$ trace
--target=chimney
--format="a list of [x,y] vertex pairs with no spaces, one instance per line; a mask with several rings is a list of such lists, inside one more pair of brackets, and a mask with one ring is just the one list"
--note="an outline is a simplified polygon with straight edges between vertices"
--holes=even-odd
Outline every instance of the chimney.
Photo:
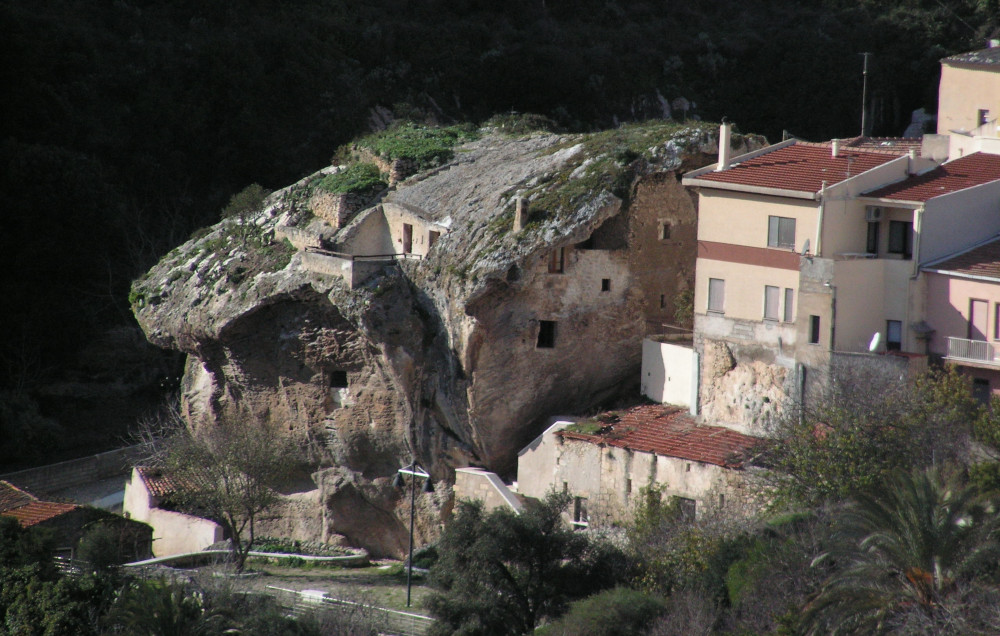
[[915,175],[917,172],[917,148],[910,148],[908,152],[908,166],[907,171],[908,175]]
[[515,199],[515,205],[516,205],[513,231],[519,231],[523,230],[527,222],[528,210],[527,202],[523,197],[517,196]]
[[832,158],[836,158],[840,156],[840,139],[832,139]]
[[731,135],[732,125],[724,120],[720,127],[718,149],[718,162],[715,170],[720,171],[725,170],[729,165],[731,157]]

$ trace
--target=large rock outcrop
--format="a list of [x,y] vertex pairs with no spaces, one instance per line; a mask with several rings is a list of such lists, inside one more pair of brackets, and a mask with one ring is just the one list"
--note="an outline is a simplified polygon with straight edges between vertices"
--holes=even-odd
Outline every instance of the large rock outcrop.
[[[697,213],[673,172],[713,161],[717,142],[710,128],[660,126],[588,135],[537,134],[516,138],[488,134],[458,149],[451,162],[397,183],[378,205],[362,212],[341,227],[331,227],[307,208],[319,173],[272,195],[249,229],[227,220],[176,249],[134,286],[132,302],[138,320],[152,343],[188,353],[182,402],[192,426],[238,411],[250,421],[274,421],[310,442],[310,458],[317,467],[311,483],[293,495],[274,531],[306,539],[332,540],[337,534],[378,554],[399,554],[405,548],[408,514],[389,482],[398,467],[415,459],[429,469],[439,487],[433,495],[420,495],[418,535],[431,538],[449,504],[449,484],[455,467],[478,464],[505,473],[513,468],[517,452],[555,412],[582,412],[638,383],[642,336],[674,322],[674,299],[692,286]],[[272,239],[274,232],[353,252],[343,261],[360,267],[364,243],[401,254],[400,217],[425,257],[388,260],[361,284],[303,267],[305,254]],[[515,211],[519,197],[528,205],[523,227],[516,227]],[[740,139],[743,150],[759,146],[760,139]]]

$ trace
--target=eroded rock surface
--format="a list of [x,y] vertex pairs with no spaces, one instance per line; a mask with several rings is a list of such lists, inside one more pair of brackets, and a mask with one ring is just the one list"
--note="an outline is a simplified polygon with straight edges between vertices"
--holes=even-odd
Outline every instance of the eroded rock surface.
[[[709,129],[687,128],[650,138],[645,151],[631,156],[592,137],[540,134],[514,139],[490,134],[457,150],[453,162],[399,182],[381,203],[338,228],[313,215],[308,206],[315,175],[272,195],[255,222],[258,239],[240,240],[231,220],[174,250],[133,287],[134,313],[153,343],[189,354],[183,385],[183,408],[192,425],[207,424],[225,413],[253,414],[248,420],[274,422],[310,441],[315,469],[310,488],[290,496],[274,531],[300,539],[343,540],[385,555],[405,550],[409,501],[388,484],[398,468],[415,458],[433,474],[437,492],[418,495],[418,539],[433,537],[448,506],[453,468],[475,464],[504,473],[514,468],[517,452],[553,413],[584,411],[638,382],[642,337],[674,321],[674,297],[692,286],[696,235],[696,209],[673,172],[714,161],[716,138]],[[289,257],[269,238],[284,227],[307,245],[365,245],[402,250],[389,209],[411,213],[440,236],[418,236],[425,258],[389,261],[362,284],[352,286],[341,277],[304,269],[302,252]],[[600,173],[611,162],[628,168],[626,183],[607,184]],[[524,229],[514,227],[516,198],[526,199],[530,212]],[[744,138],[742,151],[762,145],[759,139]]]

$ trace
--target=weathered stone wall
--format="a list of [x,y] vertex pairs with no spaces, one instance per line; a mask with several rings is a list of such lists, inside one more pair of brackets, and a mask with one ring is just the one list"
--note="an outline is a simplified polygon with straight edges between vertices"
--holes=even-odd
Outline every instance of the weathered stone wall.
[[779,364],[771,350],[755,345],[740,345],[726,341],[704,340],[702,358],[701,415],[704,420],[713,424],[730,428],[749,435],[761,436],[769,434],[774,418],[780,416],[782,405],[790,395],[794,397],[795,375],[792,364]]

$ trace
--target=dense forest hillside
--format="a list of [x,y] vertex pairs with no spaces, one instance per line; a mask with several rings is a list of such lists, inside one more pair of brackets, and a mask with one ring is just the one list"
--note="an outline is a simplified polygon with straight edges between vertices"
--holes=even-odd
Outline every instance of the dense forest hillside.
[[[856,135],[860,124],[862,51],[871,51],[870,100],[872,134],[899,135],[918,106],[933,110],[939,59],[947,54],[981,47],[1000,17],[995,0],[770,0],[754,4],[725,0],[676,3],[602,0],[512,0],[503,4],[478,0],[306,0],[299,2],[230,1],[225,3],[55,0],[41,4],[4,0],[0,2],[0,70],[5,96],[0,126],[0,187],[6,224],[0,236],[3,299],[0,385],[27,394],[52,380],[110,381],[152,361],[134,334],[126,298],[130,282],[196,229],[214,221],[230,196],[253,181],[274,189],[325,165],[340,143],[398,117],[434,122],[477,121],[511,111],[542,113],[564,130],[591,130],[649,118],[731,118],[742,130],[779,138],[783,130],[812,139]],[[34,408],[26,402],[4,416],[4,427]]]

